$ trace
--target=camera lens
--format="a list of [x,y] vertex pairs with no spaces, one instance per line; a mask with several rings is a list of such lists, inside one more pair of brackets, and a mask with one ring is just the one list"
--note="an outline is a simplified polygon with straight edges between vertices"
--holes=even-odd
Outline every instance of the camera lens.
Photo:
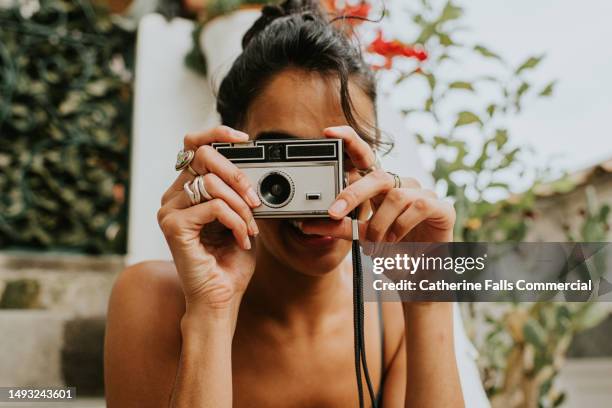
[[293,184],[289,176],[282,172],[274,171],[276,172],[271,172],[262,177],[259,183],[259,194],[262,200],[267,206],[276,208],[285,206],[290,201],[293,196],[294,190]]

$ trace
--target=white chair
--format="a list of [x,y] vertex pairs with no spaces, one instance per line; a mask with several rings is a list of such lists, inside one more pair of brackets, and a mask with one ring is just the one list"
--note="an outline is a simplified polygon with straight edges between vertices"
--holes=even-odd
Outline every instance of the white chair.
[[[184,64],[184,57],[191,47],[192,22],[182,19],[174,19],[168,23],[161,15],[149,14],[141,20],[138,31],[131,164],[131,175],[128,250],[128,264],[148,259],[172,259],[156,220],[156,214],[162,194],[176,176],[173,166],[176,154],[182,145],[182,138],[188,132],[213,126],[219,122],[212,90],[216,87],[233,60],[239,53],[242,34],[258,14],[257,10],[245,10],[211,21],[203,31],[201,45],[207,57],[210,81],[190,71]],[[417,178],[426,186],[432,186],[433,180],[420,163],[414,138],[405,131],[401,115],[384,100],[379,101],[378,114],[382,130],[396,136],[396,146],[393,153],[382,159],[385,169]],[[476,352],[466,336],[458,310],[456,307],[455,343],[463,390],[467,406],[480,408],[489,406],[482,387],[475,362]]]

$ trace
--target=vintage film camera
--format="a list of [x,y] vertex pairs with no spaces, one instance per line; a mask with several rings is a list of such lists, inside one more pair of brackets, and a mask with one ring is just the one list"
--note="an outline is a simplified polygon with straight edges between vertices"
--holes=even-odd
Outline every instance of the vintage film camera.
[[344,186],[343,155],[343,145],[341,139],[275,139],[273,140],[257,140],[246,143],[213,143],[212,146],[220,153],[242,169],[254,186],[262,202],[261,206],[253,210],[255,218],[299,218],[328,217],[328,209]]

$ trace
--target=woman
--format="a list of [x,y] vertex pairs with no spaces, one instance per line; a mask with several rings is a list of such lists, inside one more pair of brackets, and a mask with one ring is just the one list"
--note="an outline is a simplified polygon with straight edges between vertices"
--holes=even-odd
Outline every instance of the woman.
[[[182,172],[164,195],[157,217],[173,255],[174,263],[148,262],[134,265],[122,273],[113,290],[109,307],[105,362],[107,402],[109,407],[349,407],[358,405],[354,371],[352,313],[352,265],[347,259],[351,246],[350,211],[359,209],[360,238],[375,241],[447,242],[452,239],[454,208],[406,177],[397,189],[393,176],[376,167],[374,151],[383,145],[376,130],[374,78],[357,50],[311,1],[286,1],[280,6],[268,6],[243,39],[243,50],[220,86],[217,106],[224,126],[186,136],[183,149],[196,152],[189,169]],[[366,347],[370,371],[382,407],[443,407],[464,406],[453,347],[452,304],[444,303],[367,304],[365,308]],[[209,146],[214,142],[239,142],[262,137],[342,138],[350,160],[349,185],[337,198],[325,220],[253,220],[252,209],[262,204],[243,172]],[[183,186],[194,179],[192,173],[203,174],[209,200],[193,205]]]

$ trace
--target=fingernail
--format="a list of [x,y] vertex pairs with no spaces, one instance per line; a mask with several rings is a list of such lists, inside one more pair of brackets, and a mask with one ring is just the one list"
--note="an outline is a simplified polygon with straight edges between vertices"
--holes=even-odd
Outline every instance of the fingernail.
[[246,250],[250,250],[251,248],[251,243],[249,238],[247,236],[244,240],[243,245]]
[[329,208],[329,212],[335,215],[343,215],[344,210],[347,208],[347,203],[344,199],[340,199],[333,203],[333,205]]
[[250,205],[254,207],[260,206],[261,202],[257,194],[252,187],[249,187],[246,194]]
[[397,236],[392,232],[390,232],[387,236],[387,241],[390,242],[396,242],[397,238]]
[[257,225],[254,219],[252,219],[249,224],[249,226],[253,234],[253,235],[257,235],[259,232],[259,230]]
[[246,133],[238,130],[234,130],[234,134],[238,137],[242,138],[243,139],[248,139],[249,137],[250,136]]

